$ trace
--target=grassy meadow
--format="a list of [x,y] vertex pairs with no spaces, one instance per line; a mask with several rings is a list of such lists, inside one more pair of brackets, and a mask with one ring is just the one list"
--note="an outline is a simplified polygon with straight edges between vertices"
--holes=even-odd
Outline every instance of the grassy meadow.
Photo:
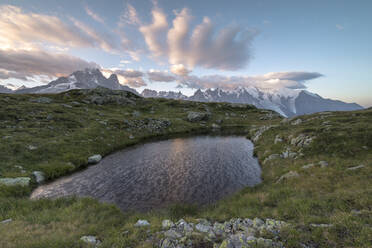
[[[0,178],[32,177],[30,186],[0,186],[0,221],[12,218],[11,222],[0,225],[0,247],[90,247],[78,239],[84,235],[96,235],[102,242],[101,247],[154,247],[163,219],[177,220],[181,218],[191,221],[201,217],[221,221],[234,217],[271,218],[287,221],[290,225],[280,234],[285,247],[301,247],[301,243],[309,247],[372,247],[372,109],[352,112],[330,112],[297,117],[293,120],[284,120],[270,111],[257,109],[253,106],[222,103],[202,103],[174,100],[131,97],[134,103],[128,104],[109,103],[100,105],[86,100],[90,93],[78,89],[55,95],[20,95],[0,94]],[[262,165],[263,183],[253,188],[247,188],[212,205],[202,207],[179,205],[144,213],[136,212],[122,213],[117,207],[90,199],[69,198],[53,200],[29,200],[28,196],[37,185],[32,175],[32,171],[43,171],[49,181],[85,168],[88,164],[88,157],[94,154],[107,155],[123,148],[150,140],[205,133],[238,133],[253,138],[256,129],[265,125],[272,127],[264,132],[255,143],[255,153]],[[186,119],[188,111],[207,112],[209,117],[206,121],[191,122]],[[305,147],[291,144],[292,139],[301,136],[313,138]],[[132,225],[139,219],[147,219],[151,224],[151,228],[137,228]],[[265,159],[273,154],[281,154],[289,149],[296,157]],[[290,171],[297,173],[295,177],[277,180]],[[318,161],[326,161],[328,166],[319,166]],[[170,123],[165,126],[157,125],[157,121]],[[318,227],[311,224],[330,224],[326,227]],[[211,247],[209,243],[201,243],[199,247]],[[48,103],[39,99],[44,97],[49,98]],[[301,119],[301,123],[294,125],[295,119]],[[315,164],[306,169],[302,167],[311,163]],[[360,165],[365,166],[355,169],[351,168]]]

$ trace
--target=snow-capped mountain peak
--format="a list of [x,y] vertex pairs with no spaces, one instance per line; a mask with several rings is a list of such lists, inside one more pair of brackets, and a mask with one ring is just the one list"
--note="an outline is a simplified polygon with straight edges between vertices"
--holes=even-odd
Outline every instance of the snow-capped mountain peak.
[[283,116],[288,117],[296,115],[307,114],[323,111],[342,110],[350,110],[363,109],[360,105],[353,103],[344,103],[344,102],[325,99],[316,94],[304,90],[284,88],[280,89],[259,89],[256,87],[238,87],[233,90],[224,90],[219,88],[202,90],[200,89],[196,90],[192,96],[188,97],[182,94],[178,95],[174,92],[167,92],[167,94],[146,89],[142,92],[142,96],[147,97],[158,97],[189,100],[193,101],[208,102],[227,102],[248,104],[252,104],[259,108],[274,110]]

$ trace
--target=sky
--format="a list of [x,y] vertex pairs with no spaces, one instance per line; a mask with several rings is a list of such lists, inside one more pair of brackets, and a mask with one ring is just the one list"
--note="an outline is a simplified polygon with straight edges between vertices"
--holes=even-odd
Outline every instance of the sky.
[[66,76],[74,71],[97,66],[106,76],[116,72],[120,82],[141,91],[145,88],[160,90],[177,90],[189,95],[197,89],[216,88],[233,89],[239,86],[251,86],[278,91],[283,88],[304,89],[318,94],[323,97],[358,103],[366,107],[372,106],[372,0],[351,1],[347,0],[285,0],[281,1],[273,0],[203,0],[122,0],[118,1],[38,0],[11,1],[0,0],[0,84],[30,87],[47,83],[59,76]]

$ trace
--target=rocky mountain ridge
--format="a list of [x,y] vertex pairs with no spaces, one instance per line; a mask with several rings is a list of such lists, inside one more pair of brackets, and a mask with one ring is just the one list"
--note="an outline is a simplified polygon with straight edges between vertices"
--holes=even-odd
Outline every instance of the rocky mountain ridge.
[[58,93],[74,89],[91,89],[99,87],[104,87],[113,90],[125,90],[144,97],[161,98],[185,100],[201,102],[225,102],[245,104],[252,104],[258,108],[274,110],[283,116],[288,117],[325,111],[347,111],[364,109],[363,107],[355,103],[346,103],[341,101],[323,98],[318,95],[305,90],[284,88],[278,90],[268,89],[260,89],[256,87],[239,87],[233,90],[214,89],[198,90],[191,96],[186,96],[180,92],[168,91],[157,91],[149,89],[144,89],[141,94],[134,89],[119,83],[117,76],[113,74],[107,79],[98,68],[92,68],[81,71],[77,71],[66,77],[61,77],[45,85],[29,88],[22,87],[17,89],[0,85],[0,93],[9,93],[26,94],[33,93],[37,94],[50,93]]

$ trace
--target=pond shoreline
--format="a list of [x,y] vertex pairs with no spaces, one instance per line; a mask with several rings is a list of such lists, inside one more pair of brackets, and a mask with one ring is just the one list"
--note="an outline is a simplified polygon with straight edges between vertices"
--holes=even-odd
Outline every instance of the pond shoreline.
[[122,210],[128,210],[129,206],[135,204],[133,210],[143,210],[166,207],[165,205],[180,203],[207,205],[230,195],[247,186],[253,186],[261,182],[261,168],[253,154],[254,146],[245,136],[219,132],[210,134],[186,136],[137,144],[107,156],[99,163],[71,175],[62,177],[54,181],[39,187],[32,192],[31,199],[64,197],[68,196],[91,197],[110,203],[116,202]]

